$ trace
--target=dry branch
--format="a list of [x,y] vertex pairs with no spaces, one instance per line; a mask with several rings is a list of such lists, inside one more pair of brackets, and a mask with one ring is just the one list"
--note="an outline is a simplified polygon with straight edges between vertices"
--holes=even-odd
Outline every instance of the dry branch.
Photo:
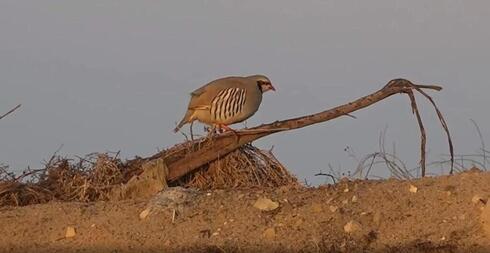
[[431,102],[435,109],[448,138],[451,156],[451,161],[453,161],[453,148],[450,135],[444,119],[431,97],[426,94],[422,89],[427,89],[439,91],[443,87],[432,85],[417,85],[405,79],[394,79],[378,91],[349,103],[318,113],[301,117],[286,120],[278,121],[268,124],[261,125],[253,128],[241,130],[234,133],[228,132],[209,139],[201,138],[188,144],[181,144],[162,154],[158,154],[148,159],[162,158],[163,157],[167,164],[169,170],[168,181],[175,181],[190,172],[212,161],[229,153],[243,145],[274,133],[301,128],[315,124],[327,121],[340,117],[369,106],[395,94],[404,93],[410,97],[412,109],[416,115],[419,125],[421,133],[421,160],[422,176],[425,176],[425,154],[426,134],[418,110],[413,90],[415,90],[419,92]]
[[6,113],[0,116],[0,120],[3,119],[3,118],[17,110],[17,109],[21,107],[21,104],[18,105]]

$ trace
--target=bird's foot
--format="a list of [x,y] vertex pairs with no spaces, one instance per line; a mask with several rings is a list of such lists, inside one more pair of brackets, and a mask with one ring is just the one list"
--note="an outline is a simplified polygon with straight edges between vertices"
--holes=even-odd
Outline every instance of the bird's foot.
[[219,127],[224,132],[230,131],[236,133],[236,131],[228,126],[223,124],[220,124]]

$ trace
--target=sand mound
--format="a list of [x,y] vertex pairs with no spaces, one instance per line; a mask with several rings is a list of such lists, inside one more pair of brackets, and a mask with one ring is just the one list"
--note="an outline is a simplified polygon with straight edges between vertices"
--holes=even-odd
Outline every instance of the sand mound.
[[[455,253],[490,252],[488,229],[488,198],[490,191],[490,173],[473,171],[451,176],[431,177],[414,180],[344,180],[334,185],[327,185],[316,188],[282,186],[277,188],[226,189],[199,191],[174,187],[149,201],[133,200],[82,203],[78,202],[51,202],[46,204],[23,207],[0,207],[0,226],[2,233],[0,240],[0,252],[18,253],[23,252],[181,252],[336,252],[422,253],[449,252]],[[266,207],[258,202],[273,204]]]

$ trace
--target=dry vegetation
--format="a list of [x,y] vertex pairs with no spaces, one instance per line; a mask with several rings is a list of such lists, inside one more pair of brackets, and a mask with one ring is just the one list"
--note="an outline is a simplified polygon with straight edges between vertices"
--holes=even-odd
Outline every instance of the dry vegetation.
[[[55,153],[42,169],[28,169],[20,175],[16,175],[9,171],[8,166],[0,167],[0,206],[12,205],[17,206],[44,203],[54,200],[59,201],[76,201],[87,202],[111,199],[111,193],[114,189],[123,185],[132,178],[142,173],[142,165],[148,162],[148,158],[137,158],[123,162],[116,154],[92,154],[74,159],[63,158]],[[271,151],[263,151],[248,144],[216,161],[205,165],[201,168],[173,183],[172,186],[179,186],[192,187],[200,189],[212,189],[261,186],[262,187],[276,187],[291,184],[296,184],[296,178],[290,174],[274,156]],[[163,156],[168,152],[172,152],[172,148],[158,154]]]
[[271,151],[267,151],[261,150],[251,145],[245,145],[239,149],[214,162],[204,166],[179,180],[176,184],[201,189],[219,189],[241,187],[277,187],[285,185],[297,184],[296,178],[288,172],[288,171],[276,158]]

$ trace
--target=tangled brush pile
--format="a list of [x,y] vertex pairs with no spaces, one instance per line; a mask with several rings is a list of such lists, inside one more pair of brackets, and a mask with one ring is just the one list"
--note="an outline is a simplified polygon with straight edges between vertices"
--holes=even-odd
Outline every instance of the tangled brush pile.
[[251,145],[244,145],[235,151],[207,165],[203,166],[194,172],[189,174],[179,181],[178,184],[188,187],[193,187],[201,189],[218,189],[242,187],[276,187],[285,185],[298,184],[296,177],[290,174],[286,168],[278,161],[271,151],[267,151],[261,150]]
[[34,170],[28,169],[18,176],[8,172],[6,166],[0,172],[0,206],[9,205],[15,205],[20,206],[32,204],[43,203],[53,200],[64,201],[80,201],[84,202],[108,199],[108,194],[113,187],[121,184],[128,180],[137,169],[132,163],[123,164],[116,154],[112,157],[108,154],[91,154],[85,157],[74,160],[68,159],[55,155],[46,163],[43,169]]
[[[43,203],[54,200],[59,201],[76,201],[87,202],[111,199],[111,192],[116,188],[122,186],[135,176],[140,175],[143,171],[143,165],[151,158],[137,158],[123,162],[117,154],[101,153],[94,153],[82,158],[68,159],[55,155],[45,164],[44,168],[35,170],[29,169],[18,175],[12,174],[7,166],[0,166],[0,206],[20,206]],[[289,173],[273,155],[270,151],[263,151],[248,144],[239,149],[187,175],[178,181],[173,183],[172,186],[181,186],[202,189],[208,189],[244,187],[273,187],[292,184],[298,184],[296,178]],[[158,156],[163,156],[170,150],[159,153]]]

